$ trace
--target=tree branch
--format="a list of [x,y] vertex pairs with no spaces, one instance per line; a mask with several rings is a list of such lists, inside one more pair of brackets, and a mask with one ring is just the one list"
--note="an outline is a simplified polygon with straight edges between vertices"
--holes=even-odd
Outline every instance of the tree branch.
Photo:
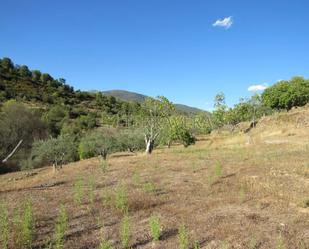
[[20,140],[16,146],[12,151],[6,158],[2,160],[2,163],[4,163],[8,161],[14,154],[20,146],[22,144],[23,140]]

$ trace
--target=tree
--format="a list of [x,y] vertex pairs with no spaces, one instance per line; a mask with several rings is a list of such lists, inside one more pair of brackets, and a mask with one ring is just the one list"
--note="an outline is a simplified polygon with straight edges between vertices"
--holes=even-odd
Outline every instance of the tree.
[[50,110],[43,115],[43,120],[49,129],[51,134],[55,137],[59,135],[63,125],[68,118],[68,110],[65,106],[57,105],[58,106],[53,106]]
[[101,156],[105,161],[106,159],[108,154],[115,152],[120,150],[116,138],[109,131],[109,133],[101,131],[94,131],[89,133],[81,139],[78,149],[80,159],[84,159],[96,156]]
[[[26,154],[30,151],[34,139],[38,139],[46,137],[47,134],[45,125],[41,121],[38,115],[33,112],[27,108],[22,104],[15,101],[9,101],[4,104],[1,111],[0,128],[0,157],[1,161],[7,157],[12,151],[16,152],[12,158],[11,156],[11,165],[19,167],[21,166],[21,159],[24,159]],[[22,142],[15,151],[16,146],[20,143],[21,140]]]
[[174,110],[174,106],[166,97],[160,96],[155,99],[151,98],[146,98],[144,103],[142,105],[142,114],[144,119],[144,123],[145,131],[144,135],[146,147],[146,154],[151,154],[153,150],[155,142],[158,137],[159,136],[163,126],[163,123],[167,121],[171,114]]
[[32,165],[35,167],[39,167],[52,164],[55,171],[58,167],[62,168],[62,165],[69,162],[76,161],[78,158],[77,148],[77,144],[73,137],[67,136],[60,136],[56,138],[51,138],[47,140],[39,140],[34,142],[32,151],[31,156]]
[[227,109],[227,106],[225,102],[225,97],[224,93],[221,92],[216,95],[214,101],[214,106],[215,110],[213,112],[213,117],[214,123],[216,126],[217,127],[222,127],[225,123],[225,113]]

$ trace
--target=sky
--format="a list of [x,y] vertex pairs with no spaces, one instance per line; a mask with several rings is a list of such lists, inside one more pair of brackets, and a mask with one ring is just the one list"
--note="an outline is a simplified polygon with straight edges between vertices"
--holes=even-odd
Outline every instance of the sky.
[[0,0],[0,57],[9,57],[18,65],[28,65],[30,69],[37,69],[49,73],[55,78],[63,78],[76,89],[87,90],[104,90],[119,89],[133,91],[151,96],[164,95],[175,103],[185,104],[208,110],[212,109],[214,96],[219,92],[224,92],[229,106],[237,103],[240,97],[247,97],[253,94],[252,90],[263,89],[279,80],[288,79],[296,75],[309,76],[309,13],[309,0],[275,0],[243,1],[173,0],[15,0]]

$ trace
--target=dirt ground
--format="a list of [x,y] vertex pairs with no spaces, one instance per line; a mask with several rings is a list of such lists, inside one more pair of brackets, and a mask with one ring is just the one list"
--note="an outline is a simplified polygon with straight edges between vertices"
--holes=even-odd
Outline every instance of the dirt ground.
[[[60,171],[54,174],[51,167],[25,172],[12,173],[0,176],[0,199],[9,207],[11,221],[15,212],[24,200],[31,199],[33,203],[35,219],[35,236],[33,248],[45,248],[46,244],[53,239],[55,221],[62,203],[69,214],[69,228],[66,233],[65,248],[74,249],[98,248],[101,238],[111,241],[113,248],[122,248],[119,231],[123,213],[113,206],[113,199],[120,185],[127,194],[130,225],[130,248],[180,248],[178,242],[178,229],[183,223],[188,231],[191,249],[195,241],[201,248],[254,248],[267,249],[274,248],[305,249],[309,247],[309,139],[302,132],[286,136],[268,133],[267,137],[244,135],[218,135],[206,137],[190,148],[183,148],[179,146],[156,150],[150,157],[142,154],[132,155],[114,155],[108,161],[108,167],[104,173],[97,158],[90,159],[67,165]],[[161,229],[160,241],[152,242],[149,230],[149,218],[153,215],[160,217]],[[79,178],[83,186],[82,203],[77,205],[74,199],[75,184]],[[14,232],[11,228],[10,248],[17,248],[14,244]],[[94,202],[91,203],[91,194],[94,194]],[[89,187],[92,181],[94,188]]]

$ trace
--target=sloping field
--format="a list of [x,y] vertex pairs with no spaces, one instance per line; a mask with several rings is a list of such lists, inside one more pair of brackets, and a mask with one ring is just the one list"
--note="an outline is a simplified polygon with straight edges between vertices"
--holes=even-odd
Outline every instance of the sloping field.
[[[123,248],[120,238],[120,224],[124,215],[119,204],[119,198],[125,200],[127,194],[128,212],[130,223],[130,248],[179,248],[178,237],[178,229],[182,223],[186,226],[192,248],[195,241],[202,248],[253,248],[270,249],[274,248],[305,249],[309,248],[309,129],[304,120],[300,126],[295,120],[303,120],[309,116],[308,109],[303,109],[300,114],[290,113],[263,119],[257,127],[246,134],[213,135],[205,138],[194,146],[185,149],[177,146],[167,149],[156,150],[150,157],[142,154],[132,155],[114,155],[108,161],[108,168],[104,171],[101,166],[99,160],[95,158],[67,165],[55,175],[50,167],[28,172],[14,173],[0,176],[0,199],[9,206],[11,220],[23,201],[30,198],[33,202],[35,225],[33,248],[43,248],[54,238],[55,222],[61,203],[65,206],[69,216],[69,225],[65,239],[65,248],[97,248],[103,237],[112,242],[113,248]],[[149,218],[153,215],[160,217],[161,229],[160,241],[152,242],[149,226]],[[11,224],[10,238],[10,248],[16,248],[16,232]],[[77,203],[76,197],[81,197],[81,203]]]

